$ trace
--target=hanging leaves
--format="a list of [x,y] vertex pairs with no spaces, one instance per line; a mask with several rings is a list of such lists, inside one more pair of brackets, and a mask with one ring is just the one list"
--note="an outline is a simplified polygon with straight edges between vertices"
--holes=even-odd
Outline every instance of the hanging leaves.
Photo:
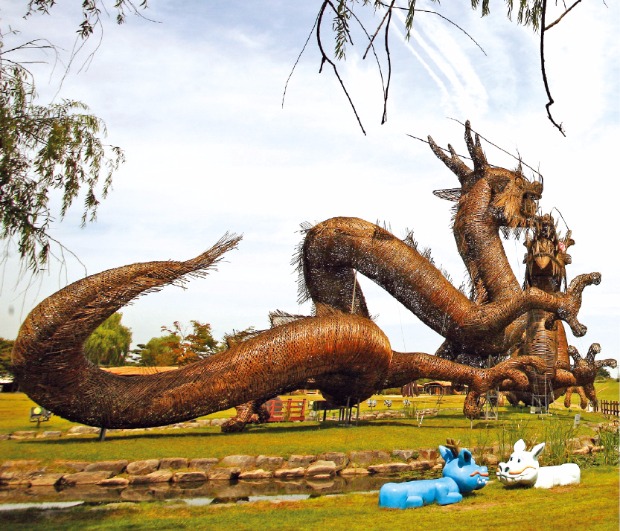
[[59,218],[63,218],[78,196],[83,193],[82,225],[95,219],[100,198],[106,197],[111,185],[112,175],[125,159],[121,148],[105,145],[101,140],[107,133],[103,121],[88,112],[88,107],[79,101],[66,100],[48,105],[37,105],[33,78],[22,65],[3,60],[0,47],[0,239],[16,242],[19,257],[31,271],[36,272],[48,262],[52,240],[47,229],[55,218],[50,210],[50,201],[55,190],[61,195]]

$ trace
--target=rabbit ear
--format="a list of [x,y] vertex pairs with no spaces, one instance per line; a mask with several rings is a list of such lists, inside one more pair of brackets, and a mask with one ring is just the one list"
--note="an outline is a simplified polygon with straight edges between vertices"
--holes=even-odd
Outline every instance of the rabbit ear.
[[526,449],[526,445],[523,439],[519,439],[514,445],[514,450],[517,451],[523,451]]
[[537,459],[540,454],[543,450],[545,446],[545,444],[544,442],[537,445],[532,449],[532,453],[534,458]]

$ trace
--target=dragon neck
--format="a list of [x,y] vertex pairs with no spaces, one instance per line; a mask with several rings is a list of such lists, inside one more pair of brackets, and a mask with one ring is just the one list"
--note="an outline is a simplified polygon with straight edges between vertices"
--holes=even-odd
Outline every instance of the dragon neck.
[[495,301],[509,298],[522,289],[514,274],[506,256],[499,234],[500,224],[493,214],[492,193],[490,186],[482,179],[469,191],[460,198],[454,221],[453,230],[458,250],[471,278],[474,289],[474,301],[481,303]]

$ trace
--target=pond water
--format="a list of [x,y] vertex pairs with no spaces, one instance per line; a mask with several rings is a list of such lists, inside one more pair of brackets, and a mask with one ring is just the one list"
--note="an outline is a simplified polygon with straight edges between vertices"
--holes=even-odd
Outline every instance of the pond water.
[[113,488],[94,485],[62,488],[48,487],[10,488],[6,487],[0,488],[0,511],[34,508],[46,509],[70,507],[79,504],[99,504],[125,502],[142,502],[172,500],[184,500],[191,505],[203,505],[223,503],[250,502],[266,499],[274,501],[296,499],[304,499],[317,496],[358,492],[378,491],[383,484],[389,481],[401,481],[406,479],[375,475],[346,478],[337,476],[330,479],[317,480],[305,478],[297,480],[266,480],[210,481],[198,483],[175,484],[167,483]]

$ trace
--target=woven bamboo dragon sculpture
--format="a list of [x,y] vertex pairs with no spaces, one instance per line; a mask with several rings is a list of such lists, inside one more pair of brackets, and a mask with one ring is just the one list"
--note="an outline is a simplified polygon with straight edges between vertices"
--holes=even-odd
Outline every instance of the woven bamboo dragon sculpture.
[[[192,276],[204,276],[241,237],[226,235],[206,252],[191,260],[141,263],[116,268],[79,280],[42,301],[24,320],[13,350],[14,371],[21,387],[35,402],[70,420],[104,428],[135,428],[170,424],[238,405],[238,416],[228,424],[229,430],[242,429],[266,399],[311,384],[336,404],[365,399],[380,388],[399,386],[423,376],[467,384],[470,389],[463,412],[472,419],[480,412],[479,396],[500,385],[517,389],[529,385],[524,369],[546,370],[544,361],[534,356],[514,356],[486,370],[458,363],[449,358],[486,355],[508,351],[521,338],[530,310],[539,309],[567,322],[575,335],[582,336],[587,329],[576,320],[584,287],[601,282],[598,272],[576,277],[564,293],[550,293],[534,286],[522,289],[511,271],[498,234],[502,227],[528,227],[533,221],[543,184],[529,181],[520,172],[489,166],[476,134],[475,142],[468,122],[464,135],[474,168],[468,168],[449,145],[449,157],[428,137],[434,153],[456,174],[460,182],[454,225],[458,249],[472,278],[474,293],[472,301],[449,283],[439,270],[407,241],[401,241],[381,227],[356,218],[333,218],[308,229],[298,257],[306,295],[313,300],[315,315],[292,320],[232,346],[228,351],[167,373],[129,378],[104,372],[83,357],[82,344],[101,322],[132,299]],[[363,294],[356,280],[356,270],[376,282],[446,339],[438,355],[393,352],[386,336],[371,319]]]
[[[539,357],[545,361],[545,371],[541,373],[526,370],[529,380],[529,388],[505,393],[511,405],[516,405],[520,402],[530,406],[534,405],[539,406],[548,404],[565,394],[565,406],[570,408],[572,392],[579,393],[581,409],[585,409],[589,401],[596,402],[596,393],[592,383],[600,367],[616,367],[617,362],[613,359],[595,361],[595,356],[601,349],[598,343],[592,344],[584,361],[576,348],[568,345],[565,329],[561,321],[555,321],[551,327],[546,324],[553,315],[543,310],[535,309],[527,313],[527,325],[521,340],[510,354],[512,356],[530,355]],[[534,286],[550,293],[559,293],[566,285],[566,266],[573,261],[567,249],[575,244],[569,229],[563,237],[558,233],[556,224],[550,213],[536,218],[532,228],[532,235],[527,234],[525,244],[527,251],[524,260],[526,267],[524,287]],[[570,363],[571,356],[574,361],[574,367],[571,372]]]

